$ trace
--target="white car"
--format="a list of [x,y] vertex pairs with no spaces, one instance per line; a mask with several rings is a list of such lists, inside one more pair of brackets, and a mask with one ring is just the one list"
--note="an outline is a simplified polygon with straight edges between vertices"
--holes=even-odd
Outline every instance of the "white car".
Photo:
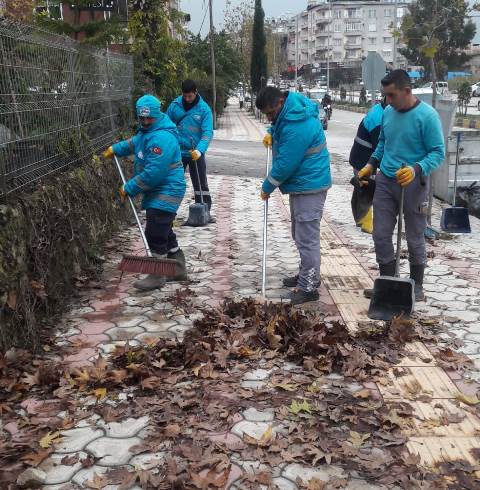
[[[413,89],[412,93],[415,95],[416,94],[432,94],[433,92],[433,82],[430,82],[417,89]],[[437,80],[436,85],[437,93],[442,95],[444,96],[449,94],[448,86],[448,82],[438,81]]]
[[480,82],[477,82],[477,83],[471,86],[472,94],[473,97],[480,97]]

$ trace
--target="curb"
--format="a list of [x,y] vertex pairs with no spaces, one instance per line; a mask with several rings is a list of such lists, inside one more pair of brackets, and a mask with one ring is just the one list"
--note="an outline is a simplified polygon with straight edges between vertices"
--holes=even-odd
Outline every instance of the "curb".
[[460,127],[472,129],[480,129],[480,119],[459,118],[458,119],[457,117],[455,125]]
[[368,112],[369,108],[362,107],[358,107],[346,105],[341,105],[335,104],[334,108],[336,108],[340,110],[343,110],[353,112],[366,114]]

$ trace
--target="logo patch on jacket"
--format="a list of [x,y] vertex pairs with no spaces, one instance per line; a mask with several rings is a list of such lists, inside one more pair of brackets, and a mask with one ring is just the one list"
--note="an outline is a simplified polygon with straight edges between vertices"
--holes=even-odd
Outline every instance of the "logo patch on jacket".
[[194,119],[199,120],[197,121],[201,120],[201,115],[194,115],[194,117],[193,115]]
[[139,159],[143,159],[144,156],[142,151],[139,151],[137,155]]
[[158,155],[161,155],[162,153],[162,149],[159,147],[153,147],[152,150],[152,152]]
[[139,109],[140,117],[148,117],[150,114],[150,108],[146,106],[144,107],[142,107]]

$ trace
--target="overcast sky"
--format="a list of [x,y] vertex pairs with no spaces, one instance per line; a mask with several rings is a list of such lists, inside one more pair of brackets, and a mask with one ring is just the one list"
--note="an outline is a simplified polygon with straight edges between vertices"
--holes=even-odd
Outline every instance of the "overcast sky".
[[[266,16],[278,16],[289,11],[293,13],[302,11],[307,6],[307,0],[263,0],[263,5]],[[208,0],[181,0],[181,7],[184,12],[191,14],[192,19],[188,29],[195,33],[198,33],[204,17],[205,10],[208,5]],[[214,12],[214,22],[216,26],[220,27],[223,21],[223,14],[227,0],[213,0]],[[208,13],[203,25],[202,32],[204,34],[208,31]],[[241,0],[232,0],[232,4],[239,4]]]

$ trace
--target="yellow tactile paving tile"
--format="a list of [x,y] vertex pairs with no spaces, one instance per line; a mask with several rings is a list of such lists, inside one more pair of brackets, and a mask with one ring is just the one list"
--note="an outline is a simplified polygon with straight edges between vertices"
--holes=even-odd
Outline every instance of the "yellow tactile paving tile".
[[334,276],[326,276],[321,279],[330,291],[335,289],[344,290],[363,290],[364,288],[368,288],[373,287],[373,282],[370,277],[362,276],[359,277],[355,276],[344,277]]
[[401,361],[398,366],[403,367],[424,367],[435,366],[436,362],[434,358],[430,352],[425,345],[421,342],[414,342],[405,344],[405,349],[408,353],[407,357],[404,357]]
[[[425,395],[435,399],[454,399],[459,392],[455,385],[442,368],[434,367],[409,367],[405,368],[401,367],[394,368],[389,371],[388,385],[383,385],[379,384],[379,389],[384,399],[414,399],[420,396]],[[402,376],[397,372],[401,370]]]
[[408,400],[404,401],[413,407],[414,411],[414,415],[411,421],[413,426],[404,430],[403,433],[412,437],[448,436],[457,437],[480,437],[480,418],[473,413],[465,410],[454,400],[442,399],[441,400],[423,401],[412,401]]
[[362,304],[336,304],[337,307],[341,315],[345,322],[350,322],[369,321],[371,322],[367,315],[368,303],[366,307]]
[[[408,450],[413,454],[418,454],[421,459],[421,463],[426,466],[433,467],[439,463],[450,461],[465,460],[473,465],[477,465],[478,461],[472,453],[472,450],[480,448],[480,437],[411,437],[407,443]],[[480,476],[480,471],[475,473]]]
[[363,296],[363,291],[358,289],[349,290],[335,289],[330,290],[330,294],[337,305],[342,304],[357,304],[362,306],[366,310],[368,310],[369,302],[370,301]]

